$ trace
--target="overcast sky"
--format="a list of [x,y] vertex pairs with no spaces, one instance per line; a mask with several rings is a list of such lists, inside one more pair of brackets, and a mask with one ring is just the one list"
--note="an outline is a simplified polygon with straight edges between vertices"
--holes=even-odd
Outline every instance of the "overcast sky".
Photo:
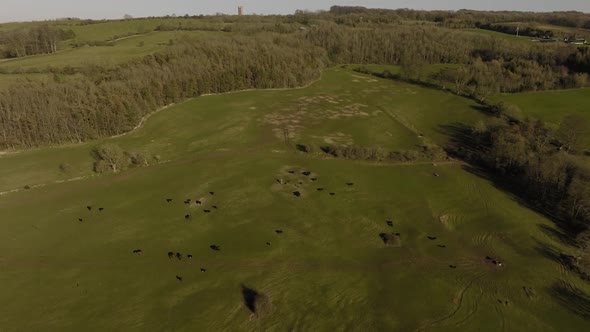
[[356,1],[352,0],[0,0],[0,22],[50,19],[64,17],[97,18],[120,18],[126,14],[137,16],[163,16],[169,14],[213,14],[218,12],[235,14],[238,3],[244,5],[247,13],[274,14],[291,14],[297,9],[307,9],[311,10],[326,9],[335,4],[344,5],[355,5],[378,8],[450,9],[512,10],[527,11],[553,11],[574,10],[586,12],[590,12],[590,0],[360,0]]

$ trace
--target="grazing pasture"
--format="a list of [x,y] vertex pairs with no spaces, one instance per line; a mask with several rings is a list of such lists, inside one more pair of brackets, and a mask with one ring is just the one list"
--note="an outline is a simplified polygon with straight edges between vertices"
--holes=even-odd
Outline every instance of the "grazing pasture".
[[590,118],[590,88],[585,88],[581,89],[531,92],[513,94],[507,94],[496,97],[496,100],[505,102],[517,105],[525,114],[555,125],[559,125],[563,117],[573,113],[579,114]]
[[[454,128],[474,123],[486,117],[473,102],[445,92],[379,79],[340,68],[325,71],[321,80],[304,89],[242,92],[198,98],[166,109],[150,117],[141,128],[128,135],[99,142],[26,151],[0,157],[0,191],[17,190],[0,196],[1,227],[0,238],[0,302],[6,303],[0,321],[3,331],[79,331],[91,325],[98,330],[294,330],[455,331],[459,330],[580,331],[590,329],[590,286],[561,265],[558,253],[574,251],[551,221],[532,211],[458,161],[435,164],[430,162],[382,163],[332,159],[318,151],[303,153],[293,148],[296,143],[377,146],[393,150],[418,149],[424,143],[447,145]],[[108,140],[127,150],[141,150],[161,156],[161,163],[108,175],[92,176],[91,148]],[[68,172],[59,171],[61,162],[71,165]]]

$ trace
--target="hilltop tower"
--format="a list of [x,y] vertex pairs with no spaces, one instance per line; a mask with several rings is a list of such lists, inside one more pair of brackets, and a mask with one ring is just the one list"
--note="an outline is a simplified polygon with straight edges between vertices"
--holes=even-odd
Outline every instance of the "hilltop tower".
[[243,16],[244,14],[244,7],[242,6],[238,6],[238,14],[239,16]]

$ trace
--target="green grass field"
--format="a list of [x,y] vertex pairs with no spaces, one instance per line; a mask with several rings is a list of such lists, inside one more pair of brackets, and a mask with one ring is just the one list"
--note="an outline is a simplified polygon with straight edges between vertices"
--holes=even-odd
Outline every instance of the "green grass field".
[[[91,174],[90,150],[100,142],[64,147],[38,149],[0,157],[0,191],[44,183],[48,185],[0,196],[3,230],[0,234],[1,300],[5,304],[0,322],[4,331],[106,331],[282,330],[513,331],[582,331],[590,328],[587,295],[590,287],[555,261],[557,252],[574,250],[559,240],[559,234],[550,221],[526,208],[491,183],[465,170],[460,162],[435,166],[427,163],[380,164],[340,160],[295,152],[283,142],[285,127],[294,142],[355,144],[410,149],[421,143],[420,132],[429,140],[444,146],[449,139],[445,128],[459,123],[468,124],[484,118],[471,101],[447,93],[367,76],[343,69],[330,69],[311,87],[296,90],[254,91],[203,97],[167,109],[152,116],[143,127],[129,135],[109,140],[129,150],[143,150],[162,156],[162,164],[63,183],[51,182]],[[255,316],[244,303],[243,286],[258,292]],[[379,233],[399,233],[391,246],[384,245]],[[59,174],[58,165],[67,162],[74,167],[70,174]],[[504,267],[499,268],[485,259],[490,255],[502,260]],[[184,253],[183,260],[167,258],[168,251]],[[203,206],[183,204],[184,199],[202,200]],[[220,252],[209,249],[210,245],[220,245]],[[142,248],[143,256],[131,253]],[[282,186],[276,179],[290,180]]]
[[[168,32],[152,32],[147,34],[125,38],[116,42],[114,46],[87,46],[79,48],[68,48],[53,54],[31,56],[23,58],[0,60],[0,68],[12,70],[19,69],[29,70],[34,69],[45,70],[49,67],[56,67],[58,68],[67,66],[78,67],[86,65],[111,65],[126,62],[132,59],[141,57],[164,49],[170,40],[176,41],[182,38],[214,38],[219,36],[219,33],[213,32],[203,32],[172,31]],[[143,46],[139,45],[143,42]]]
[[555,125],[559,125],[564,116],[574,113],[586,116],[590,119],[590,87],[583,89],[562,90],[554,91],[544,91],[502,95],[495,98],[496,101],[504,101],[518,106],[525,114]]
[[469,28],[465,29],[462,29],[463,31],[481,34],[500,38],[505,40],[522,43],[531,43],[530,38],[531,40],[531,37],[523,36],[518,36],[504,33],[490,30],[474,28]]

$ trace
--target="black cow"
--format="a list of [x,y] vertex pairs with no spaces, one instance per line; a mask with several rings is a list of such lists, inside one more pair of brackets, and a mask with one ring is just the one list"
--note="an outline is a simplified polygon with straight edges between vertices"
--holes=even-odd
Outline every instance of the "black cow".
[[450,268],[455,269],[458,267],[455,265],[449,265]]
[[184,204],[188,204],[187,205],[191,203],[191,199],[188,199],[184,201]]
[[143,254],[143,250],[139,249],[137,249],[132,252],[135,254],[141,255]]
[[311,178],[311,181],[317,181],[317,178]]
[[438,245],[438,247],[442,248],[446,248],[446,245]]
[[203,203],[199,200],[198,200],[194,202],[198,205],[201,205]]
[[270,246],[272,244],[270,242],[266,242],[267,246]]
[[182,260],[182,254],[178,252],[175,254],[175,255],[178,260]]
[[292,170],[291,170],[289,171],[288,172],[288,173],[293,174],[296,172]]
[[217,209],[219,208],[216,206],[212,206],[212,208]]
[[204,213],[209,213],[212,211],[210,210],[203,210]]
[[214,192],[209,192],[210,195],[214,195],[216,193]]
[[349,186],[353,186],[355,184],[351,182],[350,182],[346,184]]
[[206,273],[206,269],[202,268],[199,270],[204,273],[205,271]]
[[92,209],[92,207],[91,206],[87,206],[87,208],[90,212]]
[[171,259],[174,257],[174,253],[172,252],[168,252],[168,256],[170,260]]
[[308,171],[305,171],[301,173],[306,176],[310,176],[311,174],[312,173]]
[[298,191],[294,191],[296,192],[293,192],[293,195],[297,197],[300,197],[301,195],[302,194]]
[[220,246],[216,245],[210,245],[210,248],[215,251],[220,251]]
[[436,237],[430,236],[426,237],[430,240],[435,240],[438,238]]
[[324,191],[324,188],[317,188],[317,191]]
[[99,212],[101,212],[105,209],[101,207],[100,207],[99,210]]
[[188,215],[185,215],[185,219],[187,220],[191,219],[191,215],[190,214],[186,214]]
[[386,221],[386,222],[388,226],[393,227],[393,221]]
[[400,233],[396,233],[393,235],[399,236],[402,234]]
[[83,219],[81,218],[78,219],[79,222],[83,222]]
[[192,254],[188,254],[187,257],[188,259],[192,259],[193,257],[193,255]]
[[331,192],[330,195],[333,196],[337,193]]
[[281,230],[276,230],[274,231],[278,234],[283,234],[283,231]]
[[180,276],[176,276],[176,278],[177,280],[182,282],[183,280],[184,279]]
[[172,203],[173,199],[169,198],[165,200],[167,201],[166,202],[170,203],[171,201]]

